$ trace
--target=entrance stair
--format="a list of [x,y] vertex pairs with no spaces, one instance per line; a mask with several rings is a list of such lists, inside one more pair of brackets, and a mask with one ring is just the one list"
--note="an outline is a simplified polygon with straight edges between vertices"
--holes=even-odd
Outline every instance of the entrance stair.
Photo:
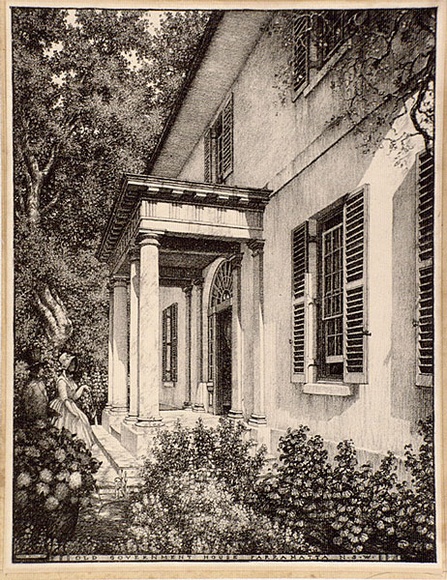
[[[117,440],[114,436],[110,434],[100,425],[92,426],[95,441],[100,453],[105,458],[104,465],[100,469],[98,473],[98,482],[99,492],[103,499],[120,499],[136,489],[141,480],[140,475],[140,470],[142,466],[142,462],[137,459],[126,450]],[[94,449],[92,454],[96,455]],[[100,461],[102,457],[97,457]]]

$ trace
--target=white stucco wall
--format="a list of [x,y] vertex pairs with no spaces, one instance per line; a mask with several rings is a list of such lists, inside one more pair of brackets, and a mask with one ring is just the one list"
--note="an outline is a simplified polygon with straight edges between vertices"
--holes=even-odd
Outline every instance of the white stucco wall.
[[[278,38],[265,32],[232,88],[234,103],[234,171],[226,182],[237,186],[258,187],[269,186],[275,191],[264,214],[265,262],[264,269],[265,303],[266,414],[269,427],[279,432],[303,423],[331,442],[351,437],[359,448],[374,452],[384,452],[389,449],[401,454],[405,444],[414,438],[418,419],[426,415],[433,402],[432,390],[415,386],[415,360],[416,338],[413,322],[415,315],[416,187],[415,154],[423,145],[417,138],[403,165],[396,164],[396,159],[380,147],[366,153],[362,148],[362,135],[347,131],[343,121],[337,124],[330,122],[344,106],[341,95],[331,89],[332,73],[330,66],[311,90],[292,100],[289,90],[282,87],[277,75],[286,66],[286,55]],[[369,185],[368,270],[367,274],[368,294],[368,384],[360,386],[355,394],[349,397],[303,394],[300,386],[291,382],[291,231],[305,220],[361,185]],[[244,410],[248,416],[253,406],[253,361],[250,355],[254,331],[251,324],[251,255],[245,250],[242,273],[242,299],[244,346]],[[197,181],[203,180],[203,141],[197,144],[179,178]],[[395,126],[398,132],[406,131],[409,120],[404,118]]]

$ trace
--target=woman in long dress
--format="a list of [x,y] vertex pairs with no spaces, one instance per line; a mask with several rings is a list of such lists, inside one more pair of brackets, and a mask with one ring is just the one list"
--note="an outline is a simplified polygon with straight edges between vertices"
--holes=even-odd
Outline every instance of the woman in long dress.
[[77,368],[77,360],[75,356],[68,353],[64,353],[60,356],[59,361],[63,369],[57,381],[58,397],[50,403],[50,407],[58,414],[53,419],[53,424],[59,428],[63,427],[75,435],[84,440],[88,448],[92,447],[94,440],[91,426],[87,417],[76,404],[75,401],[79,399],[84,391],[89,391],[89,389],[85,384],[78,387],[72,376]]

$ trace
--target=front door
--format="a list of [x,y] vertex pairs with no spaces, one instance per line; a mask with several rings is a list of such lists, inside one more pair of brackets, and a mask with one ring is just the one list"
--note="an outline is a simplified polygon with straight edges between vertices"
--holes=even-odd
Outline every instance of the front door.
[[217,360],[215,394],[215,413],[221,415],[227,415],[231,408],[232,376],[232,312],[231,307],[219,312],[216,316],[216,336],[217,342],[216,347]]

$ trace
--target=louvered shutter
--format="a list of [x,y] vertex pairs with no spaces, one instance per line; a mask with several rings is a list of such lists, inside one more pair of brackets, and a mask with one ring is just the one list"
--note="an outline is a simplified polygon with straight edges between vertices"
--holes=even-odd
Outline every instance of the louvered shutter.
[[178,303],[173,303],[170,308],[171,312],[171,381],[177,382],[177,375],[178,347]]
[[309,29],[309,16],[303,13],[298,13],[294,15],[293,24],[293,88],[295,92],[304,84],[308,82],[309,60],[309,44],[310,40]]
[[231,95],[224,108],[222,114],[222,177],[224,178],[233,170],[233,97]]
[[211,129],[208,129],[204,136],[204,180],[207,184],[212,182],[212,160],[211,155],[212,151],[211,136]]
[[348,196],[344,208],[344,261],[345,265],[344,312],[344,381],[348,383],[366,383],[366,352],[367,348],[366,307],[366,238],[367,225],[366,221],[367,211],[366,203],[367,199],[366,190],[362,189]]
[[425,152],[419,156],[418,171],[417,230],[417,271],[418,275],[417,286],[418,290],[417,315],[417,370],[416,383],[421,386],[432,386],[433,382],[434,362],[434,268],[433,260],[434,256],[434,161],[433,156]]
[[163,310],[162,317],[162,380],[167,382],[167,318],[168,314],[167,310]]
[[305,332],[306,314],[305,301],[306,275],[309,263],[308,256],[308,222],[305,222],[292,232],[292,289],[293,301],[292,330],[293,334],[292,343],[292,369],[293,381],[298,382],[305,382]]

